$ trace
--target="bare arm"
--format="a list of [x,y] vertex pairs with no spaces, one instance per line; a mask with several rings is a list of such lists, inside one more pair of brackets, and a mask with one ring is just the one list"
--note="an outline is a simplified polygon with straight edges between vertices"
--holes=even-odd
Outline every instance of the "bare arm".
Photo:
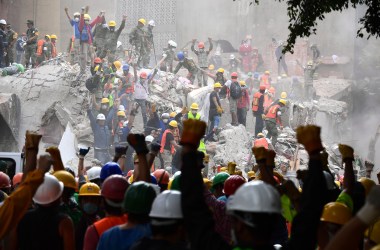
[[74,226],[74,225],[72,221],[69,217],[66,217],[60,222],[59,227],[59,232],[61,237],[62,237],[64,245],[64,250],[74,250],[75,248]]

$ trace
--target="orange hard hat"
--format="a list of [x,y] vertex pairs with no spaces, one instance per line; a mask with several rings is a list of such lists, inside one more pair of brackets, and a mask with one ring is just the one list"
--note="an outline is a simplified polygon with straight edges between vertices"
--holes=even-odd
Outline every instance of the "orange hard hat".
[[200,48],[200,49],[205,47],[205,46],[204,42],[199,42],[198,44],[198,48]]
[[101,58],[97,57],[94,59],[94,63],[100,64],[102,62]]
[[147,73],[145,72],[141,72],[140,77],[140,78],[145,79],[147,78]]

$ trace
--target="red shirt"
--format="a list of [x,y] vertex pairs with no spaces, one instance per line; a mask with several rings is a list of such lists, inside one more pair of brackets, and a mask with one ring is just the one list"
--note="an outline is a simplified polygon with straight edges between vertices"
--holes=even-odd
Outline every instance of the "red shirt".
[[238,100],[237,104],[237,108],[245,108],[249,109],[250,103],[249,93],[247,88],[245,87],[246,88],[242,88],[242,95],[240,99]]

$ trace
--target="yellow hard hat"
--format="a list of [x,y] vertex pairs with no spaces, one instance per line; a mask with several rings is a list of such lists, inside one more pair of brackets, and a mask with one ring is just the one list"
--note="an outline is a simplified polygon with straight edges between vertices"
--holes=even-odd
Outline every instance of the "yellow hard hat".
[[342,203],[338,202],[330,202],[324,206],[324,209],[321,217],[321,221],[333,223],[341,225],[343,225],[348,222],[351,218],[352,217],[352,213],[348,207]]
[[107,98],[102,98],[101,103],[102,104],[106,104],[107,103],[108,104],[109,103],[109,99]]
[[53,34],[49,37],[52,39],[57,39],[57,36],[54,34]]
[[214,84],[214,88],[222,88],[222,85],[218,82]]
[[126,117],[126,115],[124,111],[118,111],[117,114],[117,116],[121,116]]
[[371,248],[370,250],[380,250],[380,244],[378,245],[377,245]]
[[146,25],[146,20],[142,18],[137,21],[141,23],[144,25]]
[[172,127],[177,128],[178,126],[178,125],[177,121],[173,120],[169,122],[169,125]]
[[84,20],[91,20],[91,18],[89,14],[84,14]]
[[266,136],[262,133],[258,133],[257,136],[258,137],[264,137]]
[[198,104],[196,103],[192,103],[190,107],[190,109],[198,110],[199,108]]
[[286,92],[282,92],[280,96],[282,99],[286,99],[287,97],[287,93]]
[[172,118],[176,118],[174,117],[178,114],[177,113],[173,111],[173,112],[170,113],[169,117]]
[[366,230],[365,235],[368,238],[372,241],[376,243],[376,244],[380,244],[380,220],[378,220],[378,221]]
[[210,70],[214,70],[215,68],[216,67],[212,64],[210,65],[209,65],[208,69]]
[[120,61],[114,61],[113,63],[116,68],[119,69],[121,68],[122,64]]
[[225,71],[223,68],[219,68],[217,71],[217,72],[222,73],[226,72]]
[[370,179],[365,177],[361,177],[358,181],[362,184],[365,190],[366,195],[368,195],[368,194],[370,191],[376,184],[373,180]]
[[278,101],[284,105],[288,104],[286,103],[288,102],[284,99],[281,99]]
[[308,66],[312,66],[313,64],[313,62],[312,61],[308,61],[307,64]]
[[51,39],[50,35],[45,35],[45,37],[49,38],[49,41]]
[[167,189],[170,190],[171,190],[171,188],[174,178],[170,178]]
[[116,22],[114,20],[110,20],[112,21],[109,21],[108,26],[111,27],[115,27],[116,26]]
[[212,181],[211,181],[207,178],[203,178],[203,182],[206,186],[208,190],[210,190],[212,186]]
[[79,196],[100,196],[100,189],[98,185],[94,183],[90,182],[83,184],[79,191]]
[[221,167],[220,170],[220,172],[227,172],[228,170],[228,168],[226,167]]
[[75,189],[77,188],[77,185],[74,177],[72,174],[65,170],[61,170],[53,173],[54,176],[60,181],[64,184],[64,187]]
[[239,84],[242,86],[246,86],[246,82],[242,80],[238,82],[240,83]]
[[263,73],[269,75],[270,74],[270,70],[269,72],[268,70]]
[[248,178],[250,179],[254,177],[255,177],[255,172],[253,171],[248,171],[247,174]]

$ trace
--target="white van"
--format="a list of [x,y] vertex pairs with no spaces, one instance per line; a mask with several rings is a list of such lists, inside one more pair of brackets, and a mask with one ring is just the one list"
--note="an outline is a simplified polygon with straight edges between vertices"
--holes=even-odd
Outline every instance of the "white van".
[[7,166],[4,172],[12,179],[15,174],[23,171],[24,154],[20,152],[21,153],[13,152],[0,152],[0,161],[6,162]]

